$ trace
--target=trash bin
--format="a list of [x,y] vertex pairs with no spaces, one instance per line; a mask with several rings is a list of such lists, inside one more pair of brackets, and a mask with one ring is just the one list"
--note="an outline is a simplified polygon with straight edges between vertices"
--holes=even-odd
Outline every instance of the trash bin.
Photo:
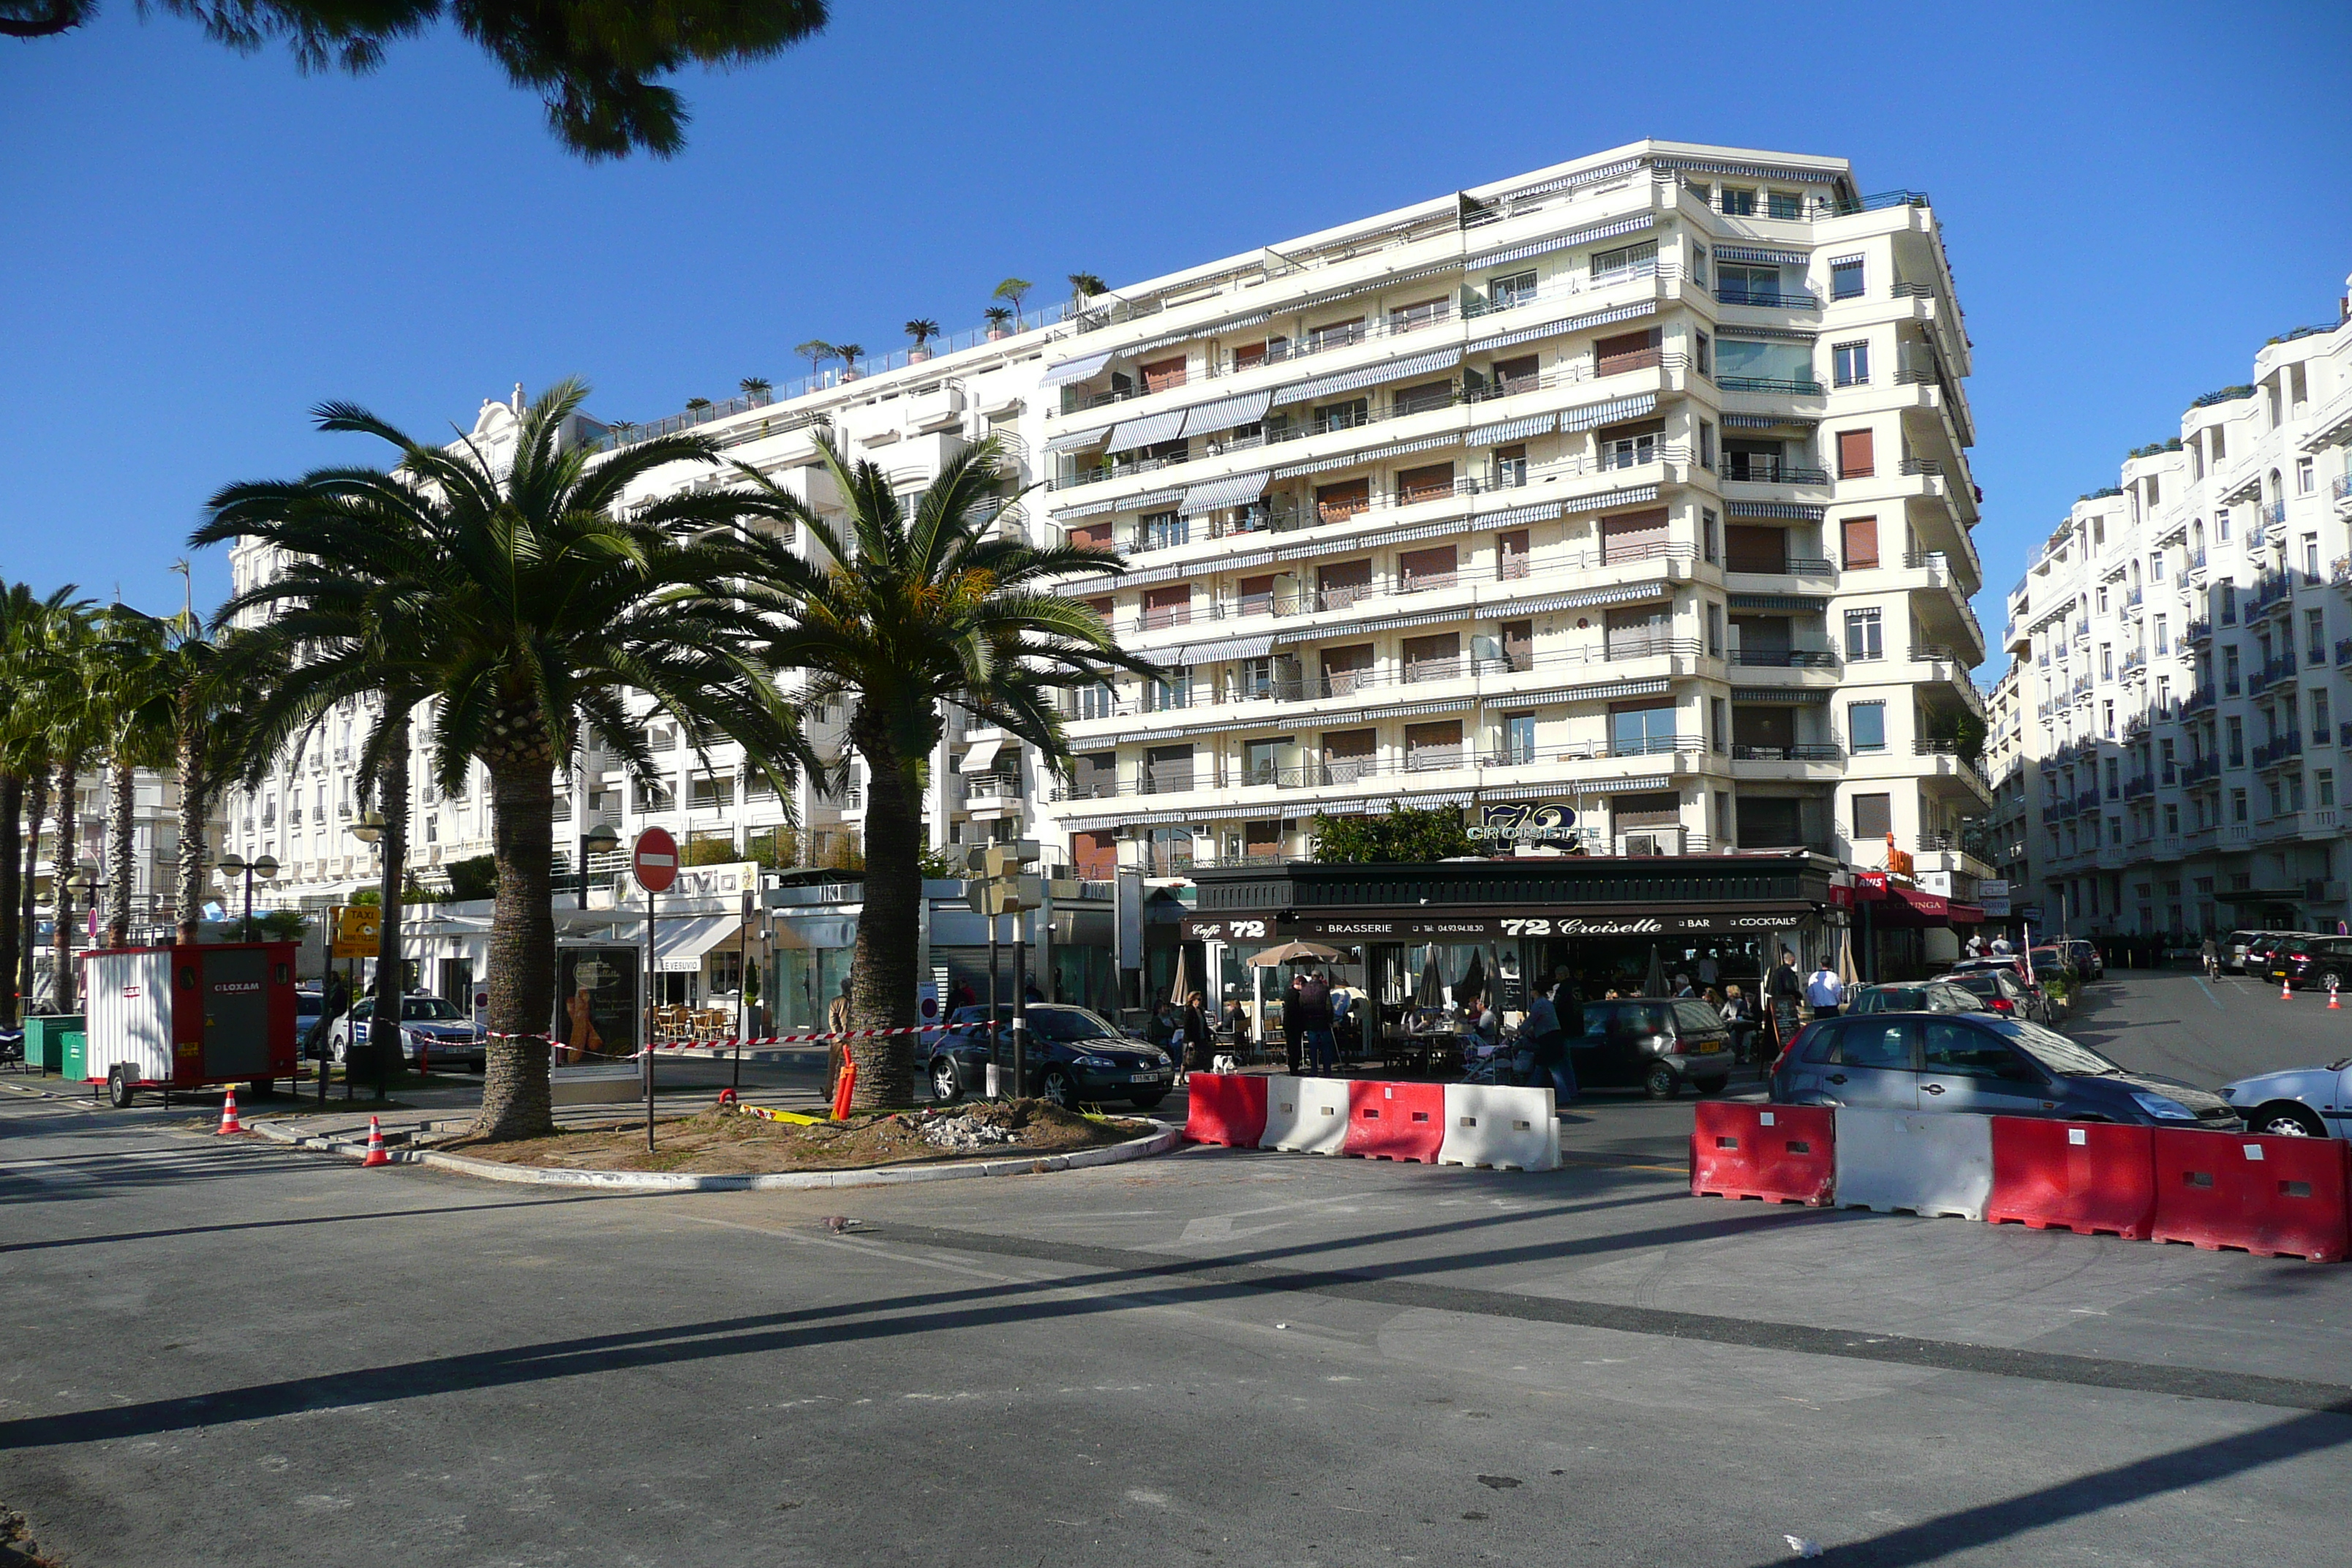
[[26,1065],[28,1071],[47,1074],[61,1073],[63,1066],[63,1037],[67,1031],[83,1030],[85,1020],[81,1015],[62,1016],[27,1016],[24,1020]]
[[87,1082],[88,1037],[86,1030],[75,1029],[61,1032],[61,1076],[68,1083]]

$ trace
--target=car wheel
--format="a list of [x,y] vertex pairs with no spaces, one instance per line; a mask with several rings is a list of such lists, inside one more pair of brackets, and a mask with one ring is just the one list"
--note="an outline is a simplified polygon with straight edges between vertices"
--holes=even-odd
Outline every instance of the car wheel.
[[2336,991],[2341,985],[2341,976],[2337,972],[2328,971],[2320,976],[2317,983],[2322,990]]
[[2250,1129],[2262,1135],[2318,1138],[2326,1136],[2326,1130],[2317,1115],[2305,1107],[2287,1101],[2263,1107],[2247,1119]]
[[1698,1080],[1695,1086],[1697,1093],[1702,1096],[1715,1095],[1724,1092],[1727,1087],[1727,1077]]
[[943,1053],[933,1058],[930,1073],[933,1099],[940,1104],[953,1104],[961,1098],[961,1089],[960,1079],[951,1058]]
[[338,1035],[331,1043],[331,1060],[333,1066],[341,1066],[345,1064],[347,1038]]
[[124,1065],[118,1064],[110,1070],[108,1080],[108,1097],[110,1104],[117,1109],[128,1108],[132,1102],[135,1091]]
[[1669,1064],[1660,1062],[1653,1065],[1644,1076],[1643,1086],[1646,1096],[1653,1100],[1670,1100],[1677,1097],[1681,1088],[1681,1078]]
[[1043,1077],[1039,1090],[1041,1097],[1053,1105],[1065,1110],[1076,1110],[1077,1100],[1076,1087],[1066,1070],[1059,1066],[1047,1068]]

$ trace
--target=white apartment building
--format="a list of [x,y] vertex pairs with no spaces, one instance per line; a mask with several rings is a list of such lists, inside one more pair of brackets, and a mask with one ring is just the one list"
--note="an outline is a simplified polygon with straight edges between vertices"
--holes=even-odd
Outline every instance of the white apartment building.
[[[1985,870],[1958,838],[1990,800],[1976,744],[1983,705],[1967,674],[1985,652],[1968,599],[1979,585],[1966,335],[1934,210],[1919,193],[1864,194],[1843,160],[1647,141],[1119,289],[1031,324],[647,426],[580,431],[606,443],[694,425],[824,512],[835,507],[812,438],[820,426],[914,490],[970,442],[997,437],[1030,495],[1020,519],[1034,538],[1121,550],[1131,571],[1066,584],[1169,673],[1076,695],[1066,708],[1076,772],[1060,782],[1003,733],[951,720],[929,802],[933,843],[1039,836],[1084,879],[1129,866],[1173,882],[1202,865],[1307,854],[1314,814],[1553,804],[1601,854],[1808,846],[1864,868],[1885,865],[1890,844],[1964,900]],[[279,895],[319,899],[369,878],[368,852],[348,835],[356,711],[233,815],[230,847],[287,864]],[[784,818],[783,803],[746,790],[728,752],[701,764],[654,726],[677,770],[659,790],[638,791],[592,749],[560,807],[569,820],[729,838],[747,854]],[[488,850],[488,810],[478,784],[450,800],[422,798],[412,845],[420,868]],[[803,785],[800,860],[835,858],[860,829],[858,795],[829,801]],[[495,442],[514,410],[488,403],[477,434]],[[240,550],[239,582],[272,564]],[[646,487],[717,481],[680,471]]]
[[2344,672],[2352,666],[2352,549],[2346,525],[2352,510],[2352,320],[2275,337],[2256,354],[2252,381],[2197,398],[2174,437],[2131,453],[2114,485],[2081,498],[2009,595],[2007,640],[2032,710],[2024,732],[2033,764],[2023,819],[2039,901],[2074,930],[2192,937],[2247,926],[2332,930],[2348,915],[2338,797],[2351,729]]

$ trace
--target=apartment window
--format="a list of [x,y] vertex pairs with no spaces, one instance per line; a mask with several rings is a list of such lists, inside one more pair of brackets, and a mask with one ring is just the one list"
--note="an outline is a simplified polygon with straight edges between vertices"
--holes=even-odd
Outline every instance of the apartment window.
[[2315,804],[2322,807],[2332,807],[2336,805],[2335,777],[2332,770],[2323,769],[2314,773]]
[[2220,542],[2227,542],[2231,538],[2231,508],[2223,507],[2217,510],[2216,520],[2217,536]]
[[2123,840],[2122,819],[2118,816],[2112,816],[2107,817],[2108,843],[2112,846],[2120,846]]
[[1832,296],[1833,300],[1841,300],[1863,298],[1865,291],[1864,259],[1859,257],[1832,259],[1831,263]]
[[2108,609],[2108,589],[2103,585],[2095,589],[2095,606],[2097,613],[2103,616],[2106,614]]
[[1869,380],[1869,346],[1866,341],[1834,345],[1832,352],[1834,384],[1841,388],[1866,384]]
[[1712,472],[1716,467],[1716,428],[1711,421],[1700,420],[1698,426],[1699,466]]
[[1654,240],[1593,253],[1590,262],[1590,277],[1594,283],[1604,282],[1654,270],[1657,247]]
[[2223,651],[2223,686],[2226,694],[2234,695],[2238,693],[2241,682],[2241,670],[2238,647],[2233,644],[2225,646]]
[[2112,645],[2102,644],[2099,650],[2100,658],[2100,677],[2103,681],[2114,679]]
[[1165,549],[1189,542],[1189,519],[1175,510],[1148,515],[1141,519],[1139,527],[1139,547],[1146,551]]
[[1702,509],[1702,542],[1704,559],[1711,564],[1718,561],[1718,516],[1714,510]]
[[2318,537],[2315,533],[2307,533],[2303,536],[2304,570],[2308,579],[2316,581],[2320,571],[2320,551]]
[[1492,280],[1487,287],[1490,308],[1496,310],[1508,310],[1531,301],[1538,291],[1538,274],[1533,268]]
[[1845,656],[1849,662],[1880,659],[1884,657],[1882,616],[1878,607],[1850,609],[1845,612]]
[[1522,765],[1531,763],[1535,759],[1537,720],[1532,716],[1519,715],[1507,718],[1504,721],[1502,741],[1502,761],[1507,765]]
[[1284,752],[1296,743],[1293,737],[1285,736],[1280,738],[1246,742],[1243,748],[1243,773],[1244,784],[1260,785],[1281,783],[1280,771]]
[[1693,256],[1693,280],[1703,288],[1707,283],[1707,266],[1709,252],[1704,245],[1695,247]]
[[1847,711],[1850,748],[1857,753],[1884,752],[1886,748],[1885,703],[1879,701],[1849,704]]
[[2232,716],[2226,721],[2226,751],[2227,765],[2234,769],[2244,766],[2244,734],[2242,718]]
[[2149,570],[2152,580],[2161,582],[2165,579],[2166,555],[2160,552],[2152,555],[2149,560]]
[[2153,619],[2155,652],[2159,655],[2168,654],[2169,647],[2167,616],[2158,614]]
[[2115,705],[2113,700],[2103,702],[2103,731],[2105,736],[2112,739],[2116,735]]
[[1869,794],[1852,796],[1853,839],[1857,845],[1867,842],[1884,842],[1892,833],[1891,794]]
[[2180,826],[2178,805],[2168,803],[2164,807],[2164,832],[2167,837],[2179,837]]
[[2316,666],[2326,662],[2324,611],[2314,609],[2305,613],[2307,663]]
[[1629,468],[1648,464],[1656,459],[1656,434],[1652,432],[1621,437],[1604,441],[1601,447],[1603,468]]
[[1670,706],[1657,707],[1637,707],[1615,710],[1611,714],[1612,754],[1629,756],[1673,753],[1677,748],[1675,709]]
[[2325,744],[2331,728],[2331,707],[2328,691],[2324,689],[2313,689],[2309,693],[2313,741],[2318,744]]
[[1712,339],[1704,331],[1695,334],[1695,356],[1698,374],[1711,378],[1713,374]]
[[1528,458],[1526,444],[1520,443],[1496,448],[1493,455],[1493,471],[1496,487],[1499,489],[1521,488],[1528,483]]
[[2119,799],[2119,765],[2117,760],[2110,758],[2105,760],[2104,766],[2105,777],[2105,792],[2107,799]]
[[1873,431],[1866,429],[1839,432],[1836,437],[1840,479],[1871,478],[1874,471]]
[[1844,569],[1851,571],[1874,569],[1881,564],[1877,524],[1874,517],[1845,519],[1841,524]]
[[2305,496],[2312,494],[2315,486],[2315,459],[2309,456],[2297,458],[2295,465],[2296,494]]
[[1798,193],[1786,191],[1774,190],[1768,193],[1768,216],[1775,219],[1796,220],[1801,216],[1801,198]]
[[2175,742],[2168,738],[2159,742],[2161,776],[2162,782],[2168,784],[2175,782],[2176,769],[2176,758]]
[[2302,811],[2305,807],[2305,802],[2304,775],[2299,772],[2288,775],[2289,798],[2286,808],[2291,811]]
[[1727,185],[1722,188],[1720,211],[1728,216],[1753,216],[1756,209],[1756,191]]

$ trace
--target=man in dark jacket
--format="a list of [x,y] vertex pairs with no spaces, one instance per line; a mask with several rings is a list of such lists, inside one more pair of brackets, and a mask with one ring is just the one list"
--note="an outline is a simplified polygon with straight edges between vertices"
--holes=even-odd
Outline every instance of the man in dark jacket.
[[1336,1054],[1331,1032],[1333,1023],[1329,985],[1318,972],[1309,970],[1300,983],[1292,1004],[1299,1015],[1292,1026],[1292,1037],[1303,1046],[1316,1072],[1328,1071],[1336,1068]]
[[1768,1023],[1775,1053],[1793,1036],[1799,1001],[1802,994],[1802,984],[1796,969],[1794,952],[1785,948],[1780,952],[1780,962],[1767,975],[1763,987],[1766,1003]]

